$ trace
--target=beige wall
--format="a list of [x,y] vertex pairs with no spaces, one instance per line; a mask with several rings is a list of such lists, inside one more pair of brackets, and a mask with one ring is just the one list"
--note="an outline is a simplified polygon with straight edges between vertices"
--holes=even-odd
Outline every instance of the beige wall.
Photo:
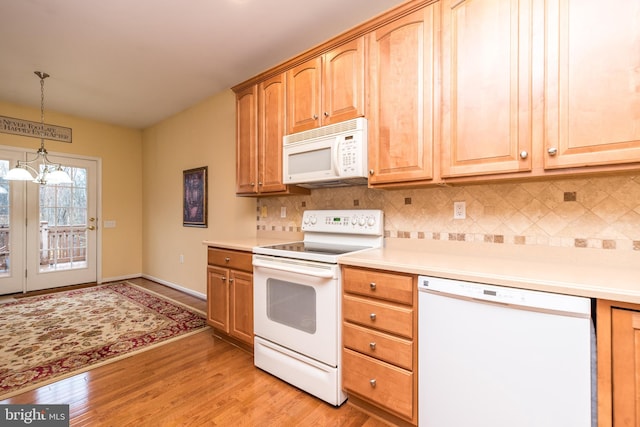
[[[143,269],[145,276],[206,295],[206,247],[201,244],[204,240],[256,235],[255,199],[235,197],[235,96],[231,90],[227,90],[145,130],[143,134]],[[209,178],[208,207],[208,228],[182,227],[182,170],[195,168],[208,165]],[[183,255],[184,262],[180,264],[180,255]]]
[[[106,124],[45,110],[45,122],[52,124],[72,128],[72,144],[45,140],[45,146],[50,153],[61,153],[92,157],[102,159],[102,211],[99,225],[106,219],[116,221],[116,229],[102,229],[102,278],[107,280],[122,277],[139,275],[142,271],[142,239],[141,235],[142,223],[142,174],[140,169],[142,148],[140,131]],[[36,109],[0,102],[0,115],[40,122],[40,111]],[[40,139],[0,133],[0,145],[24,148],[35,151],[40,146]]]

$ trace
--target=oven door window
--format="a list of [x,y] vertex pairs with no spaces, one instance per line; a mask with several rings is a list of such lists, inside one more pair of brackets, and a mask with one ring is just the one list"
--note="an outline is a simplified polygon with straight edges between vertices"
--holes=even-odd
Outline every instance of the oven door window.
[[316,292],[313,287],[305,285],[272,278],[267,279],[267,315],[270,320],[310,334],[315,334],[316,330]]

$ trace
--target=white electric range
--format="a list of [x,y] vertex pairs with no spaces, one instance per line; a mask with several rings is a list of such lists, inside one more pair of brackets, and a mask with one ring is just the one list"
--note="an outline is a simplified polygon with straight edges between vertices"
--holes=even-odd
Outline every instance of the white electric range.
[[342,290],[341,275],[337,260],[340,256],[383,246],[383,212],[379,210],[310,210],[304,212],[301,226],[304,236],[302,241],[253,248],[254,282],[254,362],[256,366],[337,407],[347,400],[341,386],[341,297]]

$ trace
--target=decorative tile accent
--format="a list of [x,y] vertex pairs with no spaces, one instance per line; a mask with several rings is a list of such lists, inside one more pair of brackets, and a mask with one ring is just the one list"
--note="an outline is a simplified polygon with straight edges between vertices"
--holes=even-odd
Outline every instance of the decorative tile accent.
[[[472,242],[572,247],[585,247],[612,250],[640,250],[640,176],[613,176],[519,183],[496,183],[455,187],[447,186],[419,189],[377,190],[361,186],[312,190],[310,195],[263,198],[257,200],[257,230],[292,231],[300,232],[302,212],[308,209],[382,209],[385,213],[384,234],[386,238],[453,240]],[[466,201],[467,219],[453,220],[453,200]],[[287,218],[279,218],[281,206],[287,207]],[[259,212],[263,205],[269,214],[262,219]]]

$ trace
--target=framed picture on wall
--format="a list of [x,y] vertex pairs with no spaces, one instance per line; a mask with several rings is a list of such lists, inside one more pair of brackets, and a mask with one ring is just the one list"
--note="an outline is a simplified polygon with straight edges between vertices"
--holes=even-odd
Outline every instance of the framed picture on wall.
[[207,213],[208,199],[208,167],[206,166],[183,171],[183,226],[192,227],[207,227],[207,221],[208,217]]

